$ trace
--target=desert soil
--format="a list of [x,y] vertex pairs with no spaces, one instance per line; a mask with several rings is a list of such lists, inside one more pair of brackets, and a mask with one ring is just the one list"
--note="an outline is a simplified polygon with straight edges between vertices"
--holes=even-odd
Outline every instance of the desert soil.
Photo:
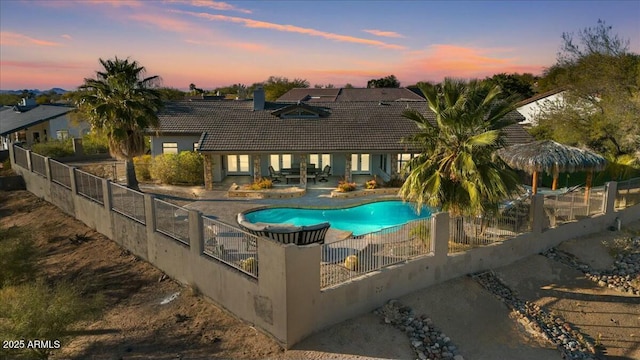
[[[162,272],[124,250],[116,244],[50,204],[25,191],[0,192],[0,226],[25,226],[31,230],[42,255],[40,267],[43,275],[52,280],[63,279],[71,280],[105,296],[105,308],[99,320],[80,324],[82,332],[53,356],[57,359],[314,359],[402,359],[415,358],[408,339],[403,332],[383,323],[376,315],[369,313],[337,325],[310,337],[286,352],[270,337],[248,324],[237,319],[202,296],[164,276]],[[618,294],[608,289],[599,289],[580,274],[537,254],[523,261],[495,271],[524,297],[561,314],[593,338],[599,338],[608,349],[606,353],[616,359],[637,359],[640,354],[640,303],[637,298]],[[427,314],[450,336],[466,359],[512,358],[517,359],[560,358],[560,354],[549,344],[525,334],[511,319],[505,306],[469,278],[460,278],[411,294],[399,300],[413,307],[418,314]],[[618,233],[604,232],[587,238],[565,243],[563,250],[571,252],[593,265],[608,266],[611,260],[605,249],[601,248],[602,241],[613,239]],[[82,242],[72,241],[78,235],[86,235],[89,240]],[[160,302],[177,293],[177,298],[164,305]],[[635,232],[640,232],[640,221],[631,225]]]

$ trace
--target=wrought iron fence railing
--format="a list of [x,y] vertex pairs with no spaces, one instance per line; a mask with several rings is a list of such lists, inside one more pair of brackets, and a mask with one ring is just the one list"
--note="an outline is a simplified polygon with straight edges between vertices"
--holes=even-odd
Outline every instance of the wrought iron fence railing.
[[155,228],[154,230],[164,234],[178,241],[187,245],[190,245],[189,229],[189,213],[188,209],[163,201],[159,199],[154,199],[155,217]]
[[30,153],[31,157],[31,171],[46,178],[47,177],[47,173],[46,169],[47,165],[46,161],[46,157],[42,156],[42,155],[32,152]]
[[130,218],[142,224],[146,224],[144,194],[124,186],[113,183],[110,183],[111,199],[111,208],[112,210]]
[[77,169],[74,171],[76,184],[77,193],[100,204],[104,204],[104,197],[102,183],[103,183],[103,179],[89,173]]
[[640,203],[640,178],[634,178],[632,179],[618,182],[617,185],[615,205],[615,209],[623,209]]
[[51,180],[56,183],[68,189],[71,189],[71,177],[70,168],[66,165],[60,162],[56,161],[52,159],[49,159],[49,163],[51,176]]
[[248,233],[224,223],[202,216],[204,231],[204,248],[203,253],[213,258],[237,269],[255,278],[258,278],[258,265],[257,236]]
[[26,169],[30,168],[29,167],[28,160],[28,150],[18,146],[14,146],[14,160],[16,164]]
[[328,243],[322,245],[321,254],[321,288],[327,288],[391,265],[403,262],[416,257],[429,254],[431,250],[431,218],[417,220],[401,225],[386,228],[376,232]]
[[449,230],[450,237],[448,251],[450,253],[465,251],[472,248],[506,240],[519,234],[527,232],[531,230],[531,203],[529,198],[524,200],[515,200],[507,203],[499,209],[498,214],[487,214],[479,216],[466,216],[450,217]]

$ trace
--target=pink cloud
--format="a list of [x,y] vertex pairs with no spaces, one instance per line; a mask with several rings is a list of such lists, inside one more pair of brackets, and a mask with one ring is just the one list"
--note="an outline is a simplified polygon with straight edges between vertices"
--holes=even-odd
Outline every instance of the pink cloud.
[[26,46],[31,45],[51,47],[60,46],[63,44],[56,42],[33,38],[26,35],[12,32],[0,32],[0,37],[2,45],[9,46]]
[[155,26],[164,30],[177,32],[184,33],[195,32],[198,30],[191,23],[167,16],[157,14],[145,13],[130,14],[128,18],[136,21],[149,24]]
[[78,3],[97,5],[107,5],[118,8],[121,7],[139,7],[143,6],[143,2],[136,0],[83,0]]
[[382,37],[399,38],[404,38],[405,36],[396,32],[390,31],[385,31],[373,29],[364,29],[366,30],[361,30],[368,33],[369,33],[373,35]]
[[43,61],[0,61],[0,67],[11,67],[31,69],[87,69],[87,64],[76,63],[65,61],[66,62]]
[[249,14],[253,12],[247,9],[239,8],[233,5],[223,2],[208,0],[168,0],[165,2],[172,3],[181,3],[190,5],[196,7],[204,7],[209,8],[214,10],[225,11],[234,11]]
[[67,34],[63,34],[62,36],[61,34],[61,37],[67,39],[67,40],[71,40],[73,39],[71,35]]
[[[368,45],[388,49],[400,50],[406,48],[399,45],[391,44],[380,41],[361,38],[322,31],[310,28],[305,28],[293,25],[285,25],[268,22],[249,19],[245,18],[222,15],[217,15],[205,13],[181,12],[190,15],[214,21],[221,21],[241,24],[246,27],[250,28],[267,29],[278,31],[295,33],[318,37],[336,41],[354,43]],[[175,13],[181,11],[174,10]]]
[[187,39],[185,42],[196,45],[204,45],[206,46],[234,48],[243,50],[251,52],[255,52],[266,53],[271,51],[267,46],[258,43],[244,42],[231,42],[209,41],[195,40],[191,39]]

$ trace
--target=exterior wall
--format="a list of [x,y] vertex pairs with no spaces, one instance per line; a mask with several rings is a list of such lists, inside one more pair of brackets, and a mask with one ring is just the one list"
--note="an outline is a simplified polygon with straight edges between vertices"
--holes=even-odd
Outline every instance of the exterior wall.
[[167,143],[177,143],[178,147],[178,152],[185,151],[193,151],[193,144],[198,142],[200,138],[200,135],[167,136],[164,135],[160,136],[151,136],[151,145],[150,147],[152,156],[162,155],[162,144],[166,142]]
[[[49,139],[56,139],[56,135],[57,131],[63,130],[67,130],[70,137],[76,138],[80,138],[89,132],[91,128],[90,124],[86,122],[81,122],[77,125],[73,124],[68,115],[66,115],[53,119],[48,122],[48,131],[47,131]],[[42,132],[41,135],[42,138]]]
[[[153,197],[145,194],[145,226],[111,211],[108,180],[103,180],[104,206],[76,194],[75,178],[71,180],[71,190],[61,189],[48,178],[16,165],[11,149],[12,168],[24,178],[28,190],[63,209],[104,234],[181,282],[194,285],[205,295],[243,320],[250,322],[270,333],[287,348],[314,333],[332,325],[373,310],[389,300],[444,281],[471,273],[507,265],[572,238],[604,230],[619,218],[623,224],[640,219],[640,204],[617,212],[613,210],[616,186],[613,182],[607,188],[606,213],[543,231],[543,196],[537,195],[532,203],[534,218],[531,232],[501,242],[455,254],[448,254],[449,218],[448,213],[437,213],[431,219],[431,254],[373,272],[322,291],[320,285],[321,244],[306,246],[285,245],[263,238],[257,239],[260,270],[257,280],[219,262],[203,253],[204,238],[201,214],[195,210],[188,210],[190,245],[186,245],[155,231]],[[65,192],[70,201],[65,201]]]
[[564,103],[564,92],[559,92],[561,93],[554,94],[544,98],[522,106],[517,108],[517,111],[525,117],[525,120],[520,122],[521,125],[526,125],[533,126],[537,125],[537,121],[535,118],[540,114],[541,110],[548,106],[552,104],[561,105]]

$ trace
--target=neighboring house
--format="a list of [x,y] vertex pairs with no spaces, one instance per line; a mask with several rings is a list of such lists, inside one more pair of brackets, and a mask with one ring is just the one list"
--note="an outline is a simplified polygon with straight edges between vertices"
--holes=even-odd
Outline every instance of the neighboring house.
[[565,89],[562,88],[538,94],[528,99],[523,100],[517,104],[517,110],[525,119],[519,123],[526,127],[530,127],[537,126],[537,118],[543,110],[553,108],[559,108],[565,105],[564,97],[566,93]]
[[8,149],[9,141],[16,142],[20,142],[28,145],[53,139],[61,139],[79,137],[89,132],[91,126],[87,123],[82,121],[79,125],[74,125],[69,118],[69,114],[73,109],[73,107],[62,105],[37,105],[34,99],[23,99],[21,103],[12,107],[8,106],[3,107],[0,113],[0,149]]
[[411,90],[404,88],[337,88],[329,89],[307,88],[297,88],[289,91],[276,100],[276,102],[305,102],[309,103],[320,102],[345,102],[378,101],[389,102],[396,101],[425,101],[425,99]]
[[[413,109],[433,116],[425,100],[375,101],[321,101],[288,103],[280,102],[265,102],[263,90],[258,89],[253,100],[185,101],[169,103],[159,115],[159,130],[150,130],[152,155],[198,149],[205,157],[205,186],[210,187],[212,183],[233,175],[251,175],[255,178],[268,174],[268,167],[272,166],[277,170],[301,163],[314,164],[318,169],[330,164],[333,174],[350,180],[352,174],[371,174],[387,180],[396,174],[405,162],[411,159],[417,151],[401,141],[406,137],[417,132],[418,128],[414,122],[401,116],[404,110]],[[508,144],[528,142],[534,140],[519,124],[513,124],[505,130]],[[515,123],[523,119],[516,111],[509,115]],[[378,92],[383,89],[365,89]]]

